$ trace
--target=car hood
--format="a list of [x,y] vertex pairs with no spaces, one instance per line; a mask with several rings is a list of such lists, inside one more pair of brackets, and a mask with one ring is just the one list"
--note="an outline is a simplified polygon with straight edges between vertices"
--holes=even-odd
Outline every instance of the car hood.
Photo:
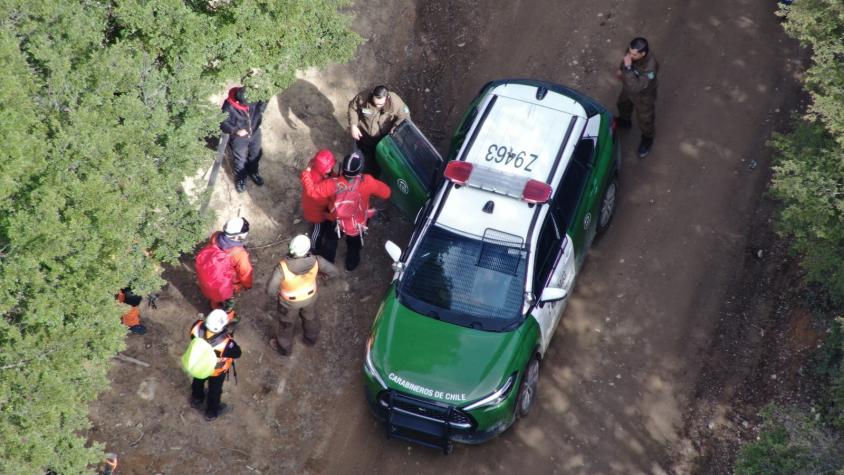
[[409,394],[461,406],[486,396],[493,392],[515,371],[523,365],[526,351],[522,349],[535,325],[522,324],[512,332],[491,332],[463,327],[418,314],[403,306],[397,299],[392,289],[387,296],[373,328],[374,341],[371,350],[372,362],[390,388]]

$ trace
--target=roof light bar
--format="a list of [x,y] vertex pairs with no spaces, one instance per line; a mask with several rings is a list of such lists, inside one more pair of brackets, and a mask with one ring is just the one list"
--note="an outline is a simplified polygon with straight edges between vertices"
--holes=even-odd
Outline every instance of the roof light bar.
[[551,196],[552,190],[549,184],[537,180],[507,173],[486,166],[460,161],[450,161],[446,166],[444,176],[457,185],[464,185],[519,199],[531,204],[539,204],[547,202]]

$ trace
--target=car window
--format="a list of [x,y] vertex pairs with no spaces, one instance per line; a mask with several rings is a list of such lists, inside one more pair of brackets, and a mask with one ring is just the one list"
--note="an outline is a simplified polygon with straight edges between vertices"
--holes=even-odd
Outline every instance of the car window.
[[426,189],[431,189],[442,161],[438,153],[410,121],[405,121],[397,127],[392,136],[393,141],[405,157],[412,157],[409,164],[418,177],[423,183]]
[[548,213],[539,235],[536,247],[534,250],[535,259],[533,281],[533,291],[536,296],[540,296],[558,255],[561,247],[562,236],[559,231],[556,223],[554,219],[553,213]]
[[552,209],[558,224],[564,233],[569,230],[586,182],[588,175],[588,170],[586,166],[582,161],[571,159],[560,185],[558,187],[551,203]]
[[587,167],[591,167],[593,163],[595,155],[595,143],[593,138],[586,138],[581,140],[580,140],[576,146],[572,156],[572,159],[582,164]]
[[471,237],[461,235],[439,226],[431,226],[421,239],[403,274],[399,287],[399,298],[403,304],[418,313],[460,325],[494,331],[500,331],[522,317],[527,253],[522,242],[507,241],[499,236]]

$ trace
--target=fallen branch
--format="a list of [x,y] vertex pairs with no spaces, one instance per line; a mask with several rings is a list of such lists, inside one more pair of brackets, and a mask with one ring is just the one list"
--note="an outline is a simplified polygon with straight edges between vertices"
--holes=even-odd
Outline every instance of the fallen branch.
[[139,438],[132,443],[131,442],[130,447],[134,447],[138,445],[142,438],[143,438],[145,434],[142,430]]
[[128,356],[118,353],[116,356],[117,359],[144,367],[148,367],[151,365],[150,364]]

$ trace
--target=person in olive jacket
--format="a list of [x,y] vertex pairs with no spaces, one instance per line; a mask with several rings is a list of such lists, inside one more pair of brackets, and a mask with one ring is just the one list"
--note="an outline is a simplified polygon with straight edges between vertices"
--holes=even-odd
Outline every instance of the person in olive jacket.
[[259,162],[262,156],[261,133],[260,127],[263,113],[267,104],[261,100],[250,104],[247,100],[245,87],[234,87],[229,90],[228,96],[222,107],[222,111],[229,115],[220,125],[220,130],[230,136],[230,145],[233,157],[233,169],[235,176],[235,188],[239,194],[246,190],[246,181],[247,175],[257,186],[262,186],[264,181],[259,172]]
[[393,132],[398,125],[410,117],[409,109],[402,99],[394,92],[388,90],[387,86],[379,85],[373,89],[360,92],[350,102],[348,108],[348,122],[350,135],[355,140],[357,148],[362,152],[365,159],[365,171],[377,178],[380,173],[380,168],[375,160],[375,149],[378,142],[385,136]]
[[655,105],[657,94],[659,64],[650,49],[646,38],[637,37],[632,40],[626,53],[619,67],[618,76],[622,83],[622,88],[617,103],[619,114],[617,121],[617,125],[622,128],[630,128],[632,115],[635,109],[637,121],[642,133],[638,154],[641,159],[647,156],[651,149],[655,134]]

